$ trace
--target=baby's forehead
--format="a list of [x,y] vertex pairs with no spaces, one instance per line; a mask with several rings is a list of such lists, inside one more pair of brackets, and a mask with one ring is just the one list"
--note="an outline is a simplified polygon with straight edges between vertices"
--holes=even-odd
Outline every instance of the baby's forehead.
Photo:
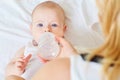
[[49,11],[50,10],[55,12],[59,12],[64,14],[63,10],[61,8],[57,7],[48,7],[40,6],[36,6],[38,7],[34,9],[32,13],[35,13],[41,11],[48,10]]
[[53,14],[54,15],[61,16],[61,18],[64,18],[65,16],[64,12],[59,8],[53,8],[43,7],[39,6],[41,7],[37,7],[33,12],[32,15],[33,17],[39,15],[46,13]]
[[41,3],[36,6],[33,11],[32,14],[38,11],[39,10],[45,9],[49,9],[53,10],[58,11],[64,14],[64,11],[62,7],[58,4],[54,2],[50,1],[46,1],[46,2]]
[[[52,18],[62,20],[64,21],[65,17],[65,15],[60,11],[56,9],[36,9],[33,14],[32,17],[33,18],[44,18],[42,19],[52,17],[50,18],[54,19]],[[46,16],[47,16],[47,17],[46,18]]]

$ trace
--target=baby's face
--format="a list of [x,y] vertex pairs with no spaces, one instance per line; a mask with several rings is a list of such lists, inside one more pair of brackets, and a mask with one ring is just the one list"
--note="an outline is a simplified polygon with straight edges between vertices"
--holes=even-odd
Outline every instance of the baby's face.
[[65,23],[64,16],[60,11],[56,9],[57,10],[53,9],[46,8],[44,9],[45,8],[41,9],[43,8],[35,10],[34,14],[33,12],[32,21],[31,29],[34,39],[38,42],[40,35],[45,32],[51,32],[57,36],[62,37],[64,36],[64,33],[66,28]]

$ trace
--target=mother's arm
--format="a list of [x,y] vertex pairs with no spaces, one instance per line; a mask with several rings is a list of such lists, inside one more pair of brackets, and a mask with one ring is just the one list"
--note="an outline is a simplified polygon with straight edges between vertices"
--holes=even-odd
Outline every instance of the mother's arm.
[[41,68],[40,68],[36,74],[32,77],[32,80],[70,80],[70,63],[69,58],[63,58],[59,59],[53,60],[47,63]]

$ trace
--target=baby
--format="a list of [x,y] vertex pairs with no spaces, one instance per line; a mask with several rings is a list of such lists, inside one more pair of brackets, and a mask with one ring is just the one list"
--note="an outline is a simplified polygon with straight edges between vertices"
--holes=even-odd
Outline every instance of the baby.
[[[9,75],[10,68],[14,68],[10,66],[13,65],[15,65],[15,67],[13,67],[19,71],[12,72],[15,73],[17,74],[15,75],[22,75],[24,78],[29,79],[30,79],[30,78],[36,71],[40,66],[46,62],[47,61],[43,59],[39,56],[41,55],[35,56],[37,57],[32,56],[35,52],[35,50],[38,45],[39,39],[42,34],[46,32],[50,32],[54,34],[56,36],[60,37],[64,37],[64,34],[66,30],[65,18],[66,20],[64,10],[56,3],[51,1],[48,1],[41,3],[33,10],[32,17],[32,23],[30,27],[33,37],[33,40],[24,47],[19,50],[13,59],[13,61],[12,59],[8,65],[7,64],[7,69],[9,69],[9,71],[5,74],[8,75]],[[59,53],[61,54],[57,56],[60,57],[65,57],[69,55],[63,54]],[[29,49],[30,50],[33,49],[33,53],[32,50],[30,53]],[[28,77],[25,77],[26,76]]]

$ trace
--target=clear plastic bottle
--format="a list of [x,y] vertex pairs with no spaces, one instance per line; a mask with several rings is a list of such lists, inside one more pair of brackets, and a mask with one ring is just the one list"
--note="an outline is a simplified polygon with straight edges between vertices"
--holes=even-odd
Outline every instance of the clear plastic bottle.
[[60,49],[60,48],[57,41],[55,39],[55,35],[54,34],[49,32],[46,32],[42,34],[39,39],[38,46],[38,53],[43,59],[50,60],[55,58],[56,56],[57,58],[58,53],[59,55]]

